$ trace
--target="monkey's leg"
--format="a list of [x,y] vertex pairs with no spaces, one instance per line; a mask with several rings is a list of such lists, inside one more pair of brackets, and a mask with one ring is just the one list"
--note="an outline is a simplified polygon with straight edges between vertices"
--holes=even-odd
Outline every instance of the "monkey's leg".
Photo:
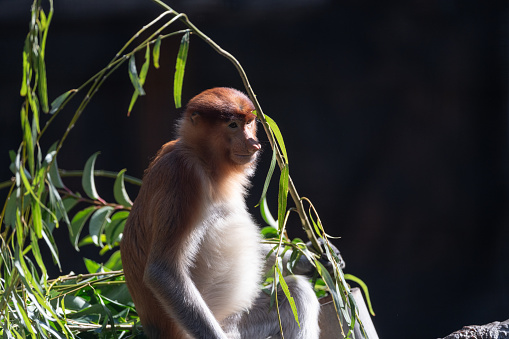
[[[291,295],[294,299],[296,304],[300,326],[296,322],[291,307],[282,290],[278,291],[279,308],[284,337],[290,339],[315,339],[319,338],[319,331],[318,320],[320,305],[311,286],[306,277],[302,276],[288,276],[284,278],[288,285]],[[223,321],[223,328],[230,339],[250,339],[281,338],[278,316],[275,306],[269,310],[270,301],[270,297],[261,291],[259,296],[252,308],[248,311],[230,317]]]

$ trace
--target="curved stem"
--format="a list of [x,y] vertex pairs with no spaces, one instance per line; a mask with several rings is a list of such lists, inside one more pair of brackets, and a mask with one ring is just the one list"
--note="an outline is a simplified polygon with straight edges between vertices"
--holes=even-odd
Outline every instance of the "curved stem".
[[[81,177],[83,174],[83,170],[64,170],[60,169],[59,174],[63,177]],[[115,179],[116,178],[118,174],[117,172],[102,170],[94,170],[94,176],[99,176],[111,178]],[[124,175],[124,178],[125,182],[128,182],[135,185],[141,186],[142,181],[138,178],[127,175]]]

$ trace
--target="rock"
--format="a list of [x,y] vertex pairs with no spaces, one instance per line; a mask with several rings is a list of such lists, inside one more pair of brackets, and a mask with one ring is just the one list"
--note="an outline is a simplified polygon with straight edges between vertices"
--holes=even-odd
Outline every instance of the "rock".
[[485,325],[477,325],[465,326],[460,330],[453,333],[442,339],[509,339],[509,320],[501,322],[496,321]]

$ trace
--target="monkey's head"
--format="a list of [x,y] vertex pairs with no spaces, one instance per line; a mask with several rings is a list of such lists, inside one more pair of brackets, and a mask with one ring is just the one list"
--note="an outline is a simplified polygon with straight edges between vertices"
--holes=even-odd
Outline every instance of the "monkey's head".
[[239,166],[244,167],[255,163],[257,154],[261,147],[256,136],[256,117],[253,113],[255,108],[251,101],[243,92],[230,88],[212,88],[201,93],[190,100],[179,125],[179,133],[181,141],[187,146],[195,150],[205,163]]

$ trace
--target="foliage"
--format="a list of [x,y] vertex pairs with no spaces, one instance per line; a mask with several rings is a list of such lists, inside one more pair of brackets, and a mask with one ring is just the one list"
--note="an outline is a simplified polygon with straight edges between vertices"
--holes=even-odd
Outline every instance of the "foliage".
[[[284,280],[281,256],[288,250],[294,250],[287,268],[291,273],[292,265],[303,255],[315,265],[320,278],[314,280],[318,295],[331,293],[337,311],[346,321],[345,326],[340,322],[345,336],[353,336],[352,328],[358,319],[356,306],[339,264],[339,259],[333,251],[316,211],[308,199],[299,198],[289,174],[289,161],[282,135],[275,121],[263,114],[244,72],[238,61],[195,27],[184,14],[177,13],[159,0],[152,0],[164,9],[163,13],[144,27],[124,45],[107,66],[79,87],[65,92],[49,104],[45,64],[45,45],[53,14],[53,0],[48,0],[49,10],[47,15],[40,0],[33,0],[30,23],[23,51],[23,73],[20,93],[23,99],[20,116],[23,137],[18,150],[10,152],[13,177],[11,181],[0,184],[0,188],[9,188],[9,193],[0,215],[2,224],[0,254],[0,332],[5,338],[46,337],[70,338],[105,337],[119,338],[138,334],[139,321],[123,277],[118,246],[132,203],[125,189],[125,181],[140,185],[140,180],[125,175],[125,169],[117,173],[94,170],[99,152],[92,154],[84,166],[83,171],[69,172],[58,168],[57,156],[68,135],[95,94],[109,75],[126,62],[128,73],[134,89],[128,112],[130,113],[139,96],[146,95],[143,88],[152,60],[155,68],[159,68],[159,52],[162,41],[172,36],[182,36],[176,64],[174,83],[174,98],[176,107],[180,107],[184,72],[191,34],[203,39],[216,51],[231,61],[237,69],[256,108],[256,114],[263,125],[273,148],[273,156],[260,202],[262,214],[269,226],[261,230],[267,242],[273,244],[277,258],[267,284],[277,304],[277,286],[281,286],[297,315],[297,310]],[[88,274],[71,274],[50,280],[39,246],[47,246],[54,264],[60,266],[58,248],[53,235],[62,224],[67,226],[71,242],[77,251],[81,246],[92,244],[100,248],[100,253],[113,252],[104,266],[85,258]],[[75,112],[64,134],[47,150],[41,149],[41,140],[49,138],[45,133],[48,127],[77,93],[86,93]],[[291,211],[298,212],[309,237],[315,248],[315,252],[310,251],[300,239],[289,240],[286,234],[286,221]],[[273,219],[265,204],[265,194],[277,162],[280,168],[277,221]],[[113,178],[114,202],[107,202],[98,195],[94,178],[99,175]],[[71,175],[80,175],[82,180],[82,193],[70,189],[62,180]],[[320,254],[326,257],[333,267],[332,277],[318,259]],[[144,52],[144,62],[139,72],[136,66],[135,54]],[[185,24],[186,29],[166,32],[177,20]],[[149,29],[153,30],[145,40],[137,43],[139,35]],[[287,209],[288,193],[292,196],[296,207]],[[316,239],[322,237],[325,246],[321,248]],[[304,202],[309,205],[309,211],[304,211]]]

